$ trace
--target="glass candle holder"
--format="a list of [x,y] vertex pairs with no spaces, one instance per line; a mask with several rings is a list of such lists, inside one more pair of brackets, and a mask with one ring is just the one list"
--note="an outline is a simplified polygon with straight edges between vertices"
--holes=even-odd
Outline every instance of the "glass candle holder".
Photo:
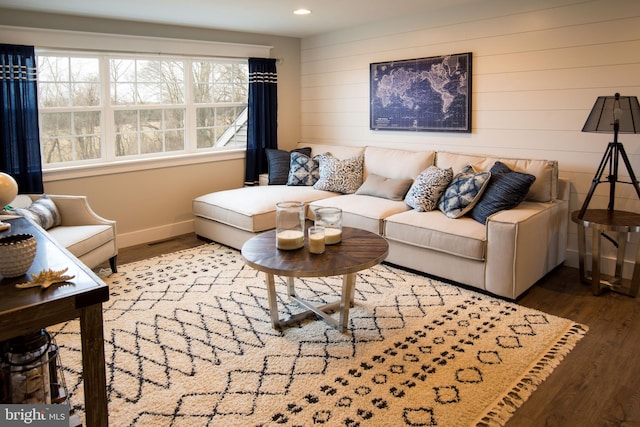
[[278,249],[287,250],[294,250],[304,247],[304,203],[296,201],[285,201],[276,204],[276,236],[277,240],[276,245]]
[[314,225],[325,227],[325,244],[331,245],[332,244],[336,244],[341,242],[342,230],[342,211],[340,208],[332,207],[322,207],[314,210],[315,220]]
[[320,254],[324,253],[325,249],[325,228],[321,226],[312,226],[308,228],[309,248],[309,252],[316,254]]

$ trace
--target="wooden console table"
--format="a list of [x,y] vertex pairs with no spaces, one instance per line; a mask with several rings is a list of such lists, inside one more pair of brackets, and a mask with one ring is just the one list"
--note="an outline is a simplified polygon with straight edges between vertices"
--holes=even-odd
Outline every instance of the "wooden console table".
[[[23,218],[4,220],[11,225],[11,229],[0,232],[0,237],[12,234],[26,233],[35,236],[38,244],[35,259],[26,275],[15,278],[0,278],[0,342],[19,336],[29,334],[52,325],[77,318],[80,320],[85,405],[86,411],[86,425],[90,427],[108,427],[107,395],[104,351],[102,303],[109,299],[109,287],[87,267],[54,240],[42,229]],[[46,269],[58,270],[68,268],[67,274],[76,276],[69,281],[73,284],[54,285],[47,289],[36,288],[16,289],[15,284],[28,281],[31,275]]]
[[[629,233],[640,233],[640,214],[624,211],[601,209],[588,209],[582,218],[579,218],[579,211],[572,212],[572,221],[578,224],[579,268],[581,280],[586,283],[591,284],[593,295],[599,295],[603,289],[607,289],[634,297],[637,295],[640,282],[640,243],[637,250],[631,280],[622,278],[622,272],[627,240]],[[616,265],[614,275],[604,275],[601,271],[601,237],[608,238],[617,248]],[[586,271],[586,240],[585,231],[586,227],[592,229],[592,271]],[[604,232],[617,232],[617,241],[611,238]]]

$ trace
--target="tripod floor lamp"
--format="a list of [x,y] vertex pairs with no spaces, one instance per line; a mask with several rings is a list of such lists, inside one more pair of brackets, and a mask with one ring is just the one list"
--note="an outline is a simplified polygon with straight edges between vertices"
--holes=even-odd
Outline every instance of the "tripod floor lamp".
[[[583,218],[597,185],[604,182],[609,182],[609,199],[608,210],[613,212],[615,200],[615,187],[618,182],[633,185],[638,196],[640,199],[640,187],[623,145],[618,140],[618,133],[640,133],[640,105],[636,96],[621,96],[617,93],[613,96],[604,96],[598,97],[592,109],[582,130],[584,132],[613,133],[615,139],[609,143],[592,182],[590,189],[579,213],[577,218]],[[618,173],[620,157],[624,163],[631,181],[620,181]],[[603,181],[602,177],[606,170],[608,174]]]

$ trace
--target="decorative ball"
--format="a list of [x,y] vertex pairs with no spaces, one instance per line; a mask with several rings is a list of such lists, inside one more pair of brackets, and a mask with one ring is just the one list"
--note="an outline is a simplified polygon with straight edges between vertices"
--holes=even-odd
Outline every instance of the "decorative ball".
[[37,247],[37,242],[34,236],[29,234],[15,234],[0,238],[0,275],[10,278],[24,275],[30,268],[34,260]]
[[2,209],[11,202],[15,199],[18,193],[18,186],[14,178],[9,175],[5,173],[0,172],[0,210]]

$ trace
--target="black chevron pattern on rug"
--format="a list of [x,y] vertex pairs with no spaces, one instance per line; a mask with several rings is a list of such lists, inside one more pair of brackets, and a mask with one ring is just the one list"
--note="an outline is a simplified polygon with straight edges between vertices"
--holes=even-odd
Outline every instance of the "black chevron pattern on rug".
[[[110,300],[104,304],[105,348],[111,424],[136,426],[265,425],[446,425],[453,420],[469,420],[485,415],[487,405],[517,384],[523,383],[509,399],[522,401],[549,372],[549,364],[542,359],[538,373],[526,370],[541,354],[557,363],[585,331],[571,322],[381,264],[357,274],[356,305],[351,311],[348,333],[342,334],[322,322],[310,319],[283,331],[272,330],[268,309],[267,295],[262,274],[245,265],[238,251],[214,244],[119,267],[121,272],[103,277],[110,286]],[[60,347],[67,384],[73,394],[72,402],[83,412],[79,326],[76,320],[51,328]],[[296,291],[302,297],[319,305],[334,301],[342,285],[341,277],[296,279]],[[301,311],[287,299],[285,280],[276,278],[281,318]],[[515,376],[507,367],[516,358],[520,365]],[[486,386],[498,382],[498,390],[489,394]],[[501,409],[491,419],[505,418]]]

